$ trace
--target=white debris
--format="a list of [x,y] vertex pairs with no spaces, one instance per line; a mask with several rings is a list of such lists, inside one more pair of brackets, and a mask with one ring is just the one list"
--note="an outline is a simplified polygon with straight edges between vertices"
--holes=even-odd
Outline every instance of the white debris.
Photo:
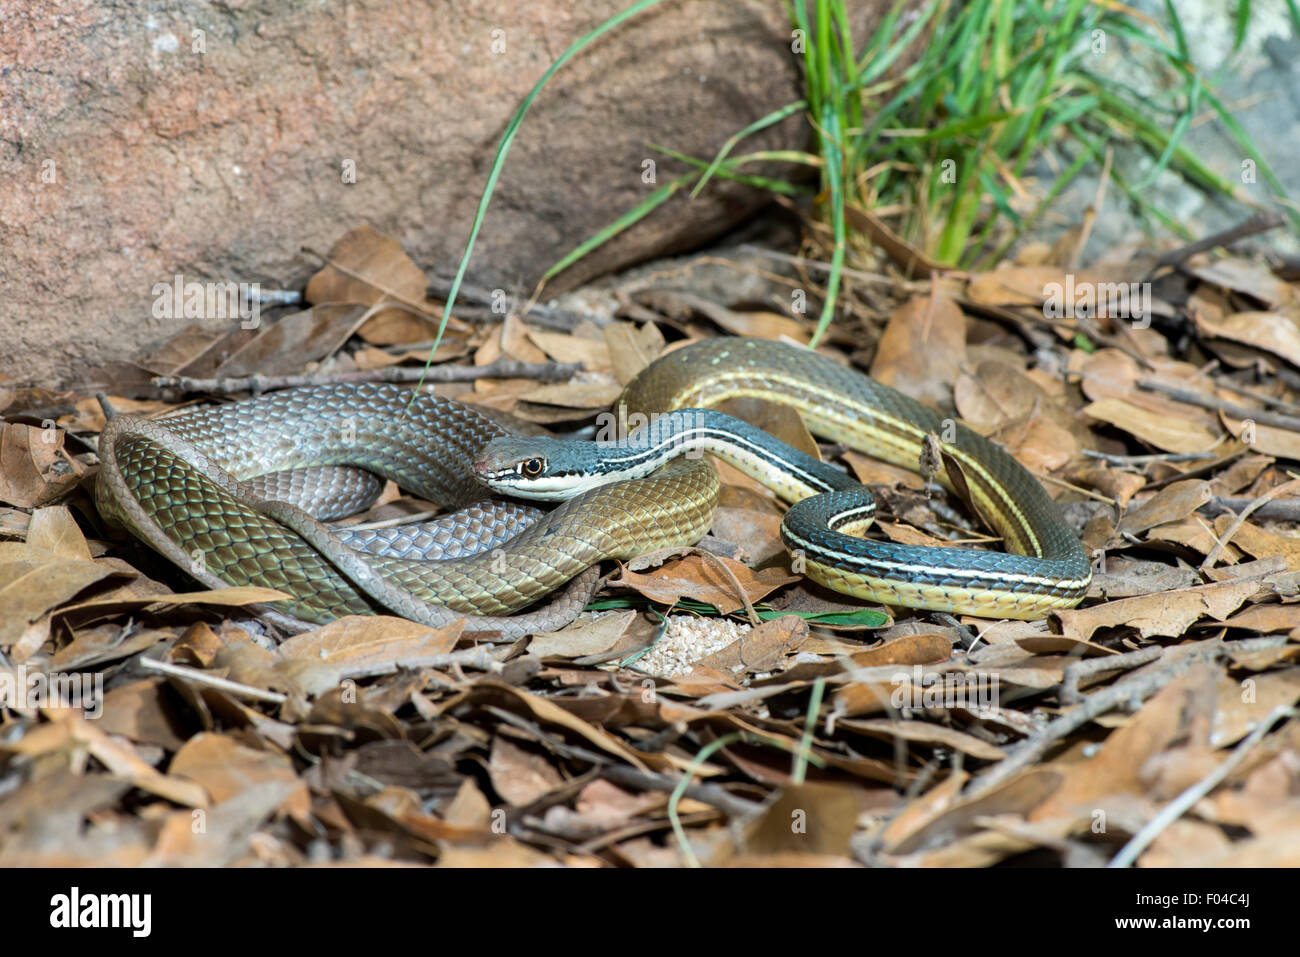
[[654,675],[670,678],[689,673],[697,662],[725,648],[748,633],[752,626],[729,619],[699,617],[691,615],[669,615],[666,631],[645,656],[636,661],[634,667]]

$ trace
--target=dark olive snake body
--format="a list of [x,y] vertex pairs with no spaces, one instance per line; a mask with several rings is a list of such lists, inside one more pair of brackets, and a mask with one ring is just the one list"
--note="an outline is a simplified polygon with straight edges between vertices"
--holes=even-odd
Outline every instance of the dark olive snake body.
[[[394,538],[449,537],[469,544],[448,560],[426,561],[366,553],[385,547],[373,537],[345,540],[293,506],[263,500],[288,479],[264,480],[258,489],[242,483],[258,475],[327,466],[354,466],[394,480],[406,490],[447,507],[492,507],[471,466],[489,441],[512,434],[497,420],[465,404],[391,385],[348,383],[275,393],[154,422],[120,415],[100,435],[99,509],[203,582],[271,586],[293,596],[275,607],[308,623],[386,609],[437,625],[466,612],[510,636],[573,616],[586,598],[571,584],[569,604],[530,617],[506,617],[538,601],[603,561],[698,541],[710,528],[719,486],[713,467],[704,459],[677,459],[648,476],[592,489],[540,516],[529,512],[518,520],[525,530],[507,540],[490,518],[453,519],[424,533],[384,532]],[[834,528],[854,524],[829,508],[833,496],[806,499],[787,514],[786,543],[808,551],[809,575],[840,591],[889,603],[1009,617],[1035,617],[1079,602],[1091,576],[1082,547],[1038,482],[1004,450],[914,400],[812,351],[762,340],[723,338],[688,345],[656,360],[629,384],[619,402],[628,416],[714,406],[729,398],[747,396],[793,405],[814,433],[916,471],[926,433],[951,437],[942,450],[960,470],[978,509],[1019,555],[971,549],[934,549],[860,540]],[[365,491],[352,490],[317,508],[317,515],[335,515]],[[500,534],[483,552],[471,539]]]

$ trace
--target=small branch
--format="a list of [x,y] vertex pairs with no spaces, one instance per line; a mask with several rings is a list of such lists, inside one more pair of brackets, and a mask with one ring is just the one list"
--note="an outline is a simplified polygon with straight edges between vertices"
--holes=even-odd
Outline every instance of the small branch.
[[140,666],[148,671],[154,671],[173,677],[218,689],[239,697],[279,704],[285,703],[288,699],[286,695],[258,688],[226,679],[189,666],[178,665],[152,658],[145,657],[139,659]]
[[1222,246],[1227,246],[1238,241],[1285,225],[1285,217],[1279,212],[1270,210],[1256,213],[1239,224],[1165,253],[1160,256],[1146,277],[1149,281],[1161,268],[1179,266],[1196,254]]
[[1131,838],[1108,864],[1110,868],[1130,867],[1159,834],[1227,778],[1280,719],[1296,716],[1295,708],[1284,705],[1274,708],[1256,728],[1238,746],[1231,755],[1202,780],[1186,790],[1166,806]]
[[1235,383],[1227,377],[1220,375],[1214,378],[1216,386],[1254,400],[1272,409],[1300,416],[1300,407],[1292,403],[1263,394]]
[[1162,656],[1164,649],[1160,646],[1156,645],[1146,648],[1111,656],[1103,656],[1075,662],[1065,667],[1059,695],[1061,704],[1067,706],[1078,704],[1082,699],[1078,686],[1081,678],[1111,671],[1124,670],[1154,661]]
[[400,670],[415,670],[461,666],[469,666],[485,672],[498,673],[503,669],[500,661],[483,645],[448,653],[414,656],[374,664],[339,668],[339,678],[366,678],[394,673]]
[[1141,701],[1161,688],[1195,664],[1206,659],[1207,655],[1191,655],[1166,667],[1128,678],[1090,696],[1081,704],[1052,721],[1038,734],[1021,742],[1009,751],[1006,758],[977,778],[968,791],[969,798],[985,793],[1040,758],[1052,744],[1098,716],[1130,700]]
[[[547,732],[540,724],[508,710],[494,706],[487,706],[487,710],[503,721],[528,731],[558,753],[567,757],[588,762],[598,768],[601,776],[620,786],[638,787],[645,790],[671,792],[680,785],[680,778],[663,773],[642,771],[625,764],[615,763],[606,755],[567,742],[558,736]],[[690,783],[684,792],[685,796],[717,808],[733,818],[745,818],[759,810],[762,805],[732,795],[720,786],[706,783]]]
[[1137,385],[1144,389],[1161,393],[1169,396],[1177,401],[1216,411],[1221,411],[1234,418],[1251,420],[1257,423],[1276,427],[1291,431],[1300,432],[1300,417],[1291,416],[1265,410],[1251,408],[1213,397],[1167,385],[1161,382],[1147,378],[1137,380]]
[[[515,299],[518,307],[500,312],[501,298],[492,291],[462,283],[457,292],[456,313],[460,318],[502,322],[512,311],[533,324],[564,331],[571,331],[584,319],[603,326],[612,320],[593,313],[578,313],[542,304]],[[426,294],[431,298],[445,301],[450,292],[451,280],[439,277],[430,279]]]
[[1142,465],[1158,462],[1182,462],[1215,459],[1215,454],[1211,452],[1167,453],[1140,455],[1120,455],[1087,449],[1083,449],[1082,454],[1089,457],[1101,460],[1113,465]]
[[1196,665],[1209,662],[1234,651],[1252,651],[1267,647],[1280,647],[1290,640],[1285,636],[1234,642],[1213,641],[1208,649],[1197,648],[1181,654],[1167,665],[1135,674],[1087,697],[1081,704],[1049,723],[1042,731],[1012,748],[1001,762],[980,775],[966,792],[970,798],[987,792],[1042,756],[1052,744],[1102,714],[1129,701],[1141,702]]
[[1212,568],[1222,551],[1251,514],[1259,510],[1263,505],[1300,485],[1300,479],[1293,479],[1270,490],[1242,509],[1222,535],[1216,539],[1216,543],[1199,567],[1202,571]]
[[[1269,501],[1260,506],[1253,512],[1258,518],[1279,521],[1293,521],[1300,522],[1300,499],[1290,499],[1285,501]],[[1255,500],[1239,497],[1216,497],[1200,507],[1199,511],[1208,511],[1212,516],[1227,512],[1238,513],[1252,504]]]
[[581,363],[542,362],[532,363],[509,359],[499,359],[484,366],[442,365],[425,369],[418,367],[396,367],[307,375],[266,376],[258,374],[242,377],[200,378],[182,376],[156,377],[151,381],[159,389],[174,388],[189,392],[208,392],[222,394],[249,392],[257,394],[274,389],[359,382],[411,383],[423,380],[427,382],[454,382],[471,381],[483,378],[535,378],[545,380],[564,379],[581,370]]

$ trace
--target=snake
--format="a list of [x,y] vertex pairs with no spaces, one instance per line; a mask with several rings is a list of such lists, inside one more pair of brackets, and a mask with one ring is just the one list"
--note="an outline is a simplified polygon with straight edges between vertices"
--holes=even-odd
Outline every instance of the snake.
[[[436,626],[468,614],[475,627],[511,638],[573,619],[590,595],[599,563],[697,543],[711,528],[720,482],[706,452],[735,465],[793,504],[782,517],[781,536],[802,573],[837,592],[889,605],[995,618],[1033,619],[1080,603],[1092,578],[1085,548],[1037,479],[1000,446],[928,406],[813,349],[760,338],[722,337],[691,343],[666,353],[637,373],[615,404],[618,421],[641,426],[607,440],[584,442],[540,435],[484,408],[386,383],[339,383],[271,393],[157,420],[119,414],[100,435],[96,503],[102,513],[207,585],[266,585],[291,596],[274,604],[292,623],[322,623],[346,615],[391,612]],[[937,451],[944,468],[933,475],[939,484],[964,497],[1002,539],[1008,551],[913,545],[860,537],[875,516],[871,492],[846,473],[715,409],[736,398],[762,399],[795,408],[812,434],[919,473],[926,450]],[[375,490],[376,475],[458,513],[377,542],[323,524]],[[549,512],[491,499],[493,491],[521,499],[559,499]],[[426,546],[435,538],[454,547],[431,560]],[[569,583],[549,607],[537,604]]]

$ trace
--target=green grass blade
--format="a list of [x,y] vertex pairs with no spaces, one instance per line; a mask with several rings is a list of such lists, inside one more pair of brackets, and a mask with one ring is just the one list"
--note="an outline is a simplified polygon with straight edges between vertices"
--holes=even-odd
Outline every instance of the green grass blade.
[[634,208],[626,213],[582,243],[549,268],[541,278],[544,283],[595,249],[651,213],[669,199],[679,189],[698,174],[691,173],[674,179],[660,187]]
[[694,199],[708,182],[735,146],[742,140],[753,134],[769,127],[806,108],[807,102],[800,100],[772,112],[750,124],[727,140],[712,161],[705,169],[704,173],[689,195]]
[[476,240],[511,144],[520,125],[532,103],[551,77],[575,55],[595,40],[624,22],[660,2],[660,0],[639,0],[632,6],[608,19],[591,31],[578,38],[555,60],[534,85],[515,112],[501,137],[474,217],[464,253],[449,289],[440,323],[424,368],[427,373],[450,318],[456,297],[468,268]]

